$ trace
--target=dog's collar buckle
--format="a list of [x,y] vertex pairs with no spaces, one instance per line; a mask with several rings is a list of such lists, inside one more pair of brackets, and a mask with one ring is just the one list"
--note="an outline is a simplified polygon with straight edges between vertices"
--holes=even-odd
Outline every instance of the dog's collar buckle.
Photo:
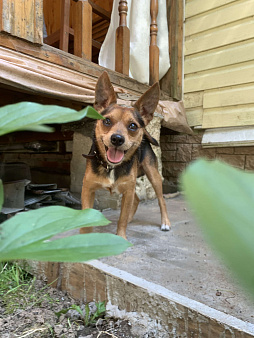
[[[108,165],[106,165],[106,169],[107,173],[114,169],[115,168]],[[103,163],[103,165],[104,165],[104,164]]]
[[97,158],[102,166],[105,168],[107,173],[114,169],[114,167],[110,166],[106,163],[99,159],[97,155],[97,153],[94,149],[93,154],[87,154],[89,155],[83,154],[81,155],[87,159],[90,159]]

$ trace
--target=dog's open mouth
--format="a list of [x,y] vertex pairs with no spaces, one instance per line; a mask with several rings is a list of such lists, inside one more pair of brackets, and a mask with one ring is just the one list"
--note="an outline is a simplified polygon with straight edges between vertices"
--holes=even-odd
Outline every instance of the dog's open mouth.
[[112,163],[116,164],[122,161],[123,158],[125,153],[123,150],[120,150],[114,147],[108,147],[110,148],[106,148],[107,159]]

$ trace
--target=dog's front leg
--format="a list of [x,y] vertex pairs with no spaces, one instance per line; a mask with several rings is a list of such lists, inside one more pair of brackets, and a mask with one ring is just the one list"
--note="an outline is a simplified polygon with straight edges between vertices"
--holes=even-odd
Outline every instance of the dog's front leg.
[[[89,181],[84,178],[83,183],[81,198],[82,204],[82,209],[94,208],[93,207],[95,196],[95,192],[92,188],[92,187],[89,183]],[[90,233],[94,230],[93,229],[92,227],[84,227],[79,229],[81,230],[79,231],[81,234]]]
[[117,234],[125,239],[127,239],[126,236],[126,230],[129,218],[130,212],[133,208],[134,199],[135,193],[135,186],[133,187],[129,187],[128,190],[123,193],[121,207],[121,211],[120,216],[117,227]]

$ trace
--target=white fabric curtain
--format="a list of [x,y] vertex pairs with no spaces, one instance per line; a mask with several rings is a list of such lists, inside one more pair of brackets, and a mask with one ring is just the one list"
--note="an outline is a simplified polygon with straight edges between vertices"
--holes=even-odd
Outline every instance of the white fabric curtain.
[[[128,0],[128,5],[127,24],[130,30],[130,63],[129,76],[142,83],[149,84],[149,55],[150,33],[150,0]],[[162,78],[170,67],[168,37],[168,30],[167,17],[166,0],[158,0],[159,9],[157,19],[158,30],[157,43],[160,51],[159,64],[159,78]],[[99,63],[100,65],[113,70],[115,69],[115,33],[119,23],[118,5],[120,0],[114,0],[109,29],[101,49],[99,56]]]

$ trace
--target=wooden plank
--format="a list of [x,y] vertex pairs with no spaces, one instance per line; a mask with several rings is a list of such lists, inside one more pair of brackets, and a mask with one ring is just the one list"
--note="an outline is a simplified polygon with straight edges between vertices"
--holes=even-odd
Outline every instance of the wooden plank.
[[49,36],[55,32],[56,31],[60,29],[61,13],[61,1],[63,0],[43,0],[43,10],[45,25],[46,25],[47,35]]
[[244,85],[226,88],[219,88],[215,90],[209,91],[204,91],[204,97],[203,106],[204,108],[223,107],[235,105],[245,104],[249,104],[254,103],[254,82],[249,85]]
[[59,47],[60,49],[65,51],[68,52],[69,43],[69,39],[70,21],[70,0],[62,0],[61,5],[61,23],[59,39],[60,39],[59,43]]
[[74,16],[75,14],[75,20],[73,17],[74,39],[74,54],[80,57],[88,60],[92,60],[92,8],[90,4],[87,0],[79,0],[75,5]]
[[26,0],[22,1],[8,0],[2,0],[0,4],[1,8],[1,30],[12,35],[26,40],[34,43],[43,44],[43,8],[42,1],[38,0]]
[[254,78],[254,62],[253,61],[231,66],[223,67],[218,69],[201,72],[197,74],[192,75],[192,74],[185,76],[184,87],[186,93],[204,90],[224,87],[242,84],[252,83]]
[[199,33],[205,31],[237,21],[250,17],[254,15],[254,0],[247,0],[235,2],[223,7],[218,8],[214,11],[195,17],[186,20],[185,26],[186,36],[188,36]]
[[202,126],[204,129],[209,128],[215,128],[228,127],[241,126],[254,125],[254,104],[249,104],[247,105],[242,105],[227,107],[218,108],[204,109]]
[[188,124],[191,127],[198,126],[202,125],[203,115],[203,108],[201,107],[196,107],[198,108],[186,109],[186,116]]
[[186,1],[185,10],[185,17],[188,18],[217,8],[225,5],[229,3],[235,2],[239,0],[215,0],[211,1],[197,0],[188,0]]
[[99,50],[100,50],[102,43],[99,42],[93,39],[92,40],[92,46]]
[[170,96],[177,100],[182,100],[182,92],[183,88],[182,83],[182,77],[183,71],[182,67],[183,53],[183,15],[184,17],[183,8],[183,1],[173,0],[167,0],[167,18],[169,23],[169,47],[170,63],[171,65],[168,71],[165,75],[160,81],[160,85],[161,89],[169,93]]
[[[0,47],[0,54],[1,56],[1,51],[6,49],[12,51],[14,57],[20,56],[18,57],[31,58],[35,62],[45,61],[50,64],[55,68],[56,73],[61,66],[67,69],[73,70],[79,72],[82,77],[82,75],[95,80],[101,75],[105,68],[76,56],[47,45],[38,46],[20,39],[0,33],[0,46],[6,46],[4,47]],[[124,75],[107,69],[107,71],[113,84],[127,90],[130,94],[138,95],[142,94],[150,88],[150,87]],[[160,96],[161,100],[173,100],[166,92],[161,91]]]
[[185,42],[185,56],[220,47],[250,39],[253,39],[254,35],[254,22],[253,18],[249,18],[244,20],[237,23],[232,24],[225,27],[219,27],[213,31],[208,33],[203,33],[196,37],[187,38]]
[[110,22],[111,17],[111,13],[100,6],[92,1],[89,0],[89,2],[92,7],[94,13],[98,15],[105,20],[109,22]]
[[253,60],[254,50],[254,39],[244,41],[232,45],[224,46],[213,51],[199,53],[188,56],[186,56],[184,64],[184,70],[186,74],[194,73],[210,69],[217,68],[244,62]]

